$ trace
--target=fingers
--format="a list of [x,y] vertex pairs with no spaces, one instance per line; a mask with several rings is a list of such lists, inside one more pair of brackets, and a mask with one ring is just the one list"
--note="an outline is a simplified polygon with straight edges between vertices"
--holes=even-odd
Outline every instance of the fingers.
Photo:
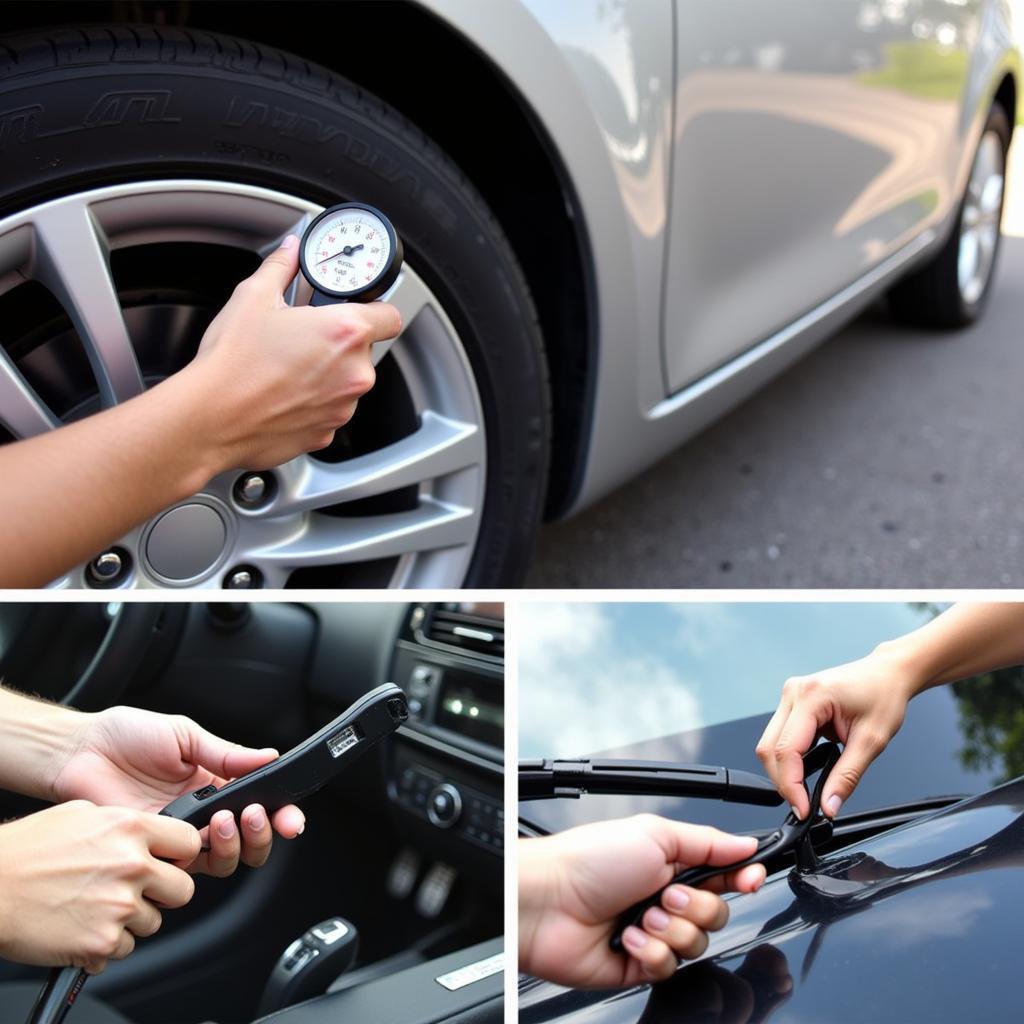
[[242,839],[241,861],[251,867],[263,866],[269,856],[273,838],[273,831],[263,806],[253,804],[244,809],[240,817],[240,828]]
[[728,906],[721,898],[710,891],[674,884],[665,889],[661,897],[661,907],[664,912],[682,917],[702,929],[716,931],[723,927],[728,919]]
[[142,895],[151,902],[165,908],[177,909],[190,902],[195,890],[194,880],[180,867],[160,861],[154,861],[149,876],[142,890]]
[[645,977],[654,980],[665,980],[673,974],[678,964],[676,956],[666,942],[659,938],[647,934],[642,930],[634,926],[628,926],[623,933],[623,943],[626,950],[639,964],[641,972]]
[[667,862],[688,866],[706,864],[714,866],[728,864],[751,856],[757,847],[756,839],[751,836],[736,836],[708,826],[700,826],[672,821],[651,815],[649,820],[644,816],[653,836],[665,850]]
[[305,829],[305,815],[296,805],[289,805],[282,808],[273,814],[271,819],[274,830],[282,837],[288,839],[295,838],[303,833]]
[[399,310],[391,304],[382,302],[374,302],[365,304],[349,304],[342,306],[325,306],[310,310],[309,314],[324,322],[325,326],[355,343],[368,345],[396,337],[402,330],[402,320]]
[[833,717],[832,703],[825,689],[809,679],[787,681],[786,689],[798,695],[792,699],[785,697],[767,727],[756,749],[757,755],[781,794],[798,818],[804,819],[810,811],[809,800],[804,784],[803,756],[814,744],[820,731]]
[[144,938],[155,934],[160,928],[162,921],[162,916],[159,910],[150,902],[142,900],[135,912],[125,924],[125,928],[135,937]]
[[876,731],[867,722],[855,725],[847,738],[847,743],[838,761],[831,771],[825,785],[822,796],[822,811],[829,817],[834,818],[856,787],[868,767],[887,745],[888,739],[882,732]]
[[746,893],[756,892],[762,885],[766,877],[766,868],[759,864],[752,864],[733,872],[714,877],[703,884],[702,888],[715,893],[735,892]]
[[289,234],[283,241],[280,247],[265,258],[259,269],[253,274],[249,280],[271,291],[276,295],[281,295],[291,282],[298,270],[298,237]]
[[279,756],[278,751],[272,748],[255,749],[243,747],[212,734],[187,717],[178,716],[175,721],[182,757],[187,763],[204,768],[222,779],[232,779],[248,773],[272,761]]
[[141,826],[145,830],[149,851],[153,856],[166,860],[189,863],[197,857],[201,849],[201,840],[198,830],[188,823],[160,815],[140,812],[138,816]]
[[669,913],[659,907],[652,907],[645,914],[643,920],[643,930],[666,944],[673,953],[673,968],[677,965],[679,958],[688,959],[695,959],[703,954],[709,944],[706,932],[687,918]]
[[203,872],[215,877],[226,877],[234,873],[238,866],[241,857],[242,843],[232,811],[218,811],[211,820],[208,832],[209,849],[206,854]]

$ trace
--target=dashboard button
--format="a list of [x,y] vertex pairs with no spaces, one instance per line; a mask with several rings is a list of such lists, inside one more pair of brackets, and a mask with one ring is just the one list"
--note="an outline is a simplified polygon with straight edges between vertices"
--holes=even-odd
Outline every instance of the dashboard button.
[[462,798],[457,788],[449,783],[441,783],[434,788],[430,794],[427,804],[427,814],[429,819],[435,826],[446,829],[452,827],[459,819],[462,809]]

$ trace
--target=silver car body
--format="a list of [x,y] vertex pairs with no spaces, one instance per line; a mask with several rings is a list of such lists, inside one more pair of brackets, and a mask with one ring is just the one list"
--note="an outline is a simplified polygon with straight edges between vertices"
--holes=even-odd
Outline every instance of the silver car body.
[[688,438],[821,341],[911,266],[941,245],[955,217],[988,108],[1005,75],[1019,76],[1009,5],[1001,0],[580,0],[418,0],[498,65],[546,133],[571,179],[592,259],[596,351],[586,463],[569,512],[591,503]]

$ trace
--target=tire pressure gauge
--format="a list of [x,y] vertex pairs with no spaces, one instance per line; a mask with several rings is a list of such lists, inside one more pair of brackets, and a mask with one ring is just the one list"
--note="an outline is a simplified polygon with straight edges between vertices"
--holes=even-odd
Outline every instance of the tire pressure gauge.
[[403,260],[402,244],[388,218],[373,206],[351,202],[332,206],[316,217],[304,232],[300,248],[300,266],[313,291],[311,305],[318,306],[350,301],[369,302],[379,298],[397,279]]

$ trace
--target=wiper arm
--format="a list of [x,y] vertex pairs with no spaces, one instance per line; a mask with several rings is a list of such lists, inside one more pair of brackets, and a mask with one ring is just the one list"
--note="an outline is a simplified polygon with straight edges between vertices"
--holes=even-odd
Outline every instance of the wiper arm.
[[760,806],[779,806],[783,801],[774,785],[765,777],[746,771],[706,765],[619,759],[539,759],[519,761],[519,801],[561,798],[578,798],[584,793],[609,795],[699,797]]

